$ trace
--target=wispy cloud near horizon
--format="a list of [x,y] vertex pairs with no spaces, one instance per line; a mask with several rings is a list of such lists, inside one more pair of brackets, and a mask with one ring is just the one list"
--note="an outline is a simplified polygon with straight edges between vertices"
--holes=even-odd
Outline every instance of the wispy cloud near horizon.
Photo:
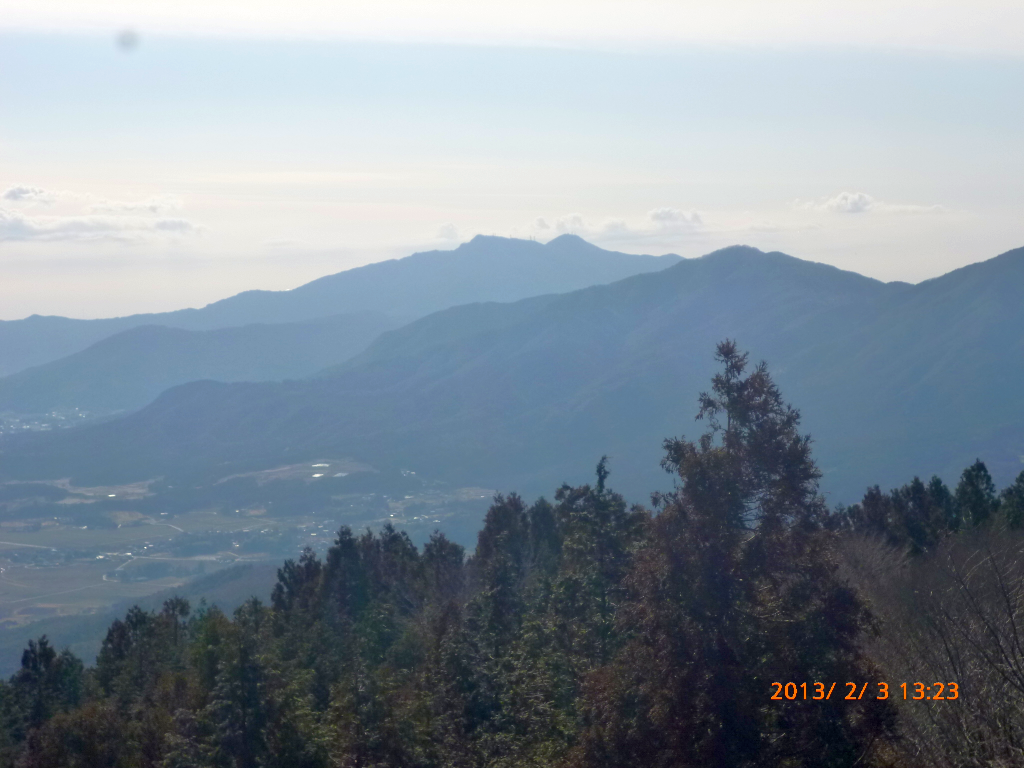
[[862,214],[875,213],[898,214],[940,214],[948,212],[948,208],[941,205],[896,204],[882,201],[862,192],[841,192],[833,197],[817,201],[795,201],[794,207],[804,210],[846,214]]
[[182,235],[195,233],[197,229],[192,223],[184,219],[166,218],[151,219],[134,216],[75,215],[69,216],[29,216],[17,211],[0,208],[0,242],[67,241],[94,242],[100,240],[123,241],[136,241],[147,236],[162,235]]
[[697,211],[685,211],[671,207],[659,207],[648,212],[645,218],[639,221],[622,218],[609,218],[595,224],[577,212],[548,219],[543,217],[537,218],[528,229],[531,235],[549,237],[567,234],[578,235],[597,244],[619,242],[630,242],[640,244],[651,242],[666,244],[678,238],[685,239],[699,233],[703,227],[703,219]]
[[131,214],[162,214],[182,209],[183,204],[180,198],[169,196],[163,196],[135,201],[113,200],[100,200],[87,206],[87,210],[96,213]]
[[[140,15],[94,35],[4,34],[9,2],[0,23],[0,70],[20,73],[0,83],[0,207],[4,208],[0,248],[0,304],[7,315],[96,303],[90,314],[139,309],[148,295],[153,307],[186,306],[249,288],[286,288],[329,273],[424,250],[451,248],[477,233],[548,239],[568,231],[615,251],[694,256],[740,242],[822,261],[883,279],[921,280],[1024,243],[1024,158],[1019,147],[1024,113],[1024,60],[833,48],[682,46],[670,51],[653,44],[625,53],[578,46],[418,45],[291,39],[239,39],[161,35]],[[682,27],[683,2],[665,12],[640,1],[635,12],[647,24]],[[115,32],[128,25],[139,30],[139,44],[128,56],[115,46]],[[184,6],[134,3],[138,11],[184,16]],[[154,264],[168,271],[163,279],[130,281]],[[239,19],[265,9],[238,2]],[[532,25],[563,24],[543,11]]]
[[[15,185],[6,189],[0,197],[10,207],[0,207],[0,242],[55,242],[138,241],[145,238],[178,236],[197,233],[198,228],[189,220],[163,215],[182,208],[181,199],[165,196],[135,201],[99,199],[91,195],[61,190],[54,191],[27,185]],[[38,204],[61,212],[41,214],[32,212]]]

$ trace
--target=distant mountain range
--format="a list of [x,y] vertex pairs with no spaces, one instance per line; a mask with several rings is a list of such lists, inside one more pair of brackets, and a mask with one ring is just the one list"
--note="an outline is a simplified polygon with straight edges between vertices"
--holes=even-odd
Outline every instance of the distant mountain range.
[[17,321],[0,321],[0,376],[5,376],[77,353],[101,340],[131,328],[154,325],[200,331],[259,324],[292,323],[347,314],[372,312],[405,322],[448,307],[479,301],[507,302],[541,294],[566,292],[592,285],[612,282],[634,274],[660,270],[680,260],[678,256],[642,256],[605,251],[569,234],[543,244],[532,241],[479,236],[451,251],[433,251],[373,264],[330,275],[288,291],[248,291],[198,309],[91,320],[36,315]]
[[296,323],[258,324],[207,331],[196,331],[152,325],[141,326],[117,333],[75,354],[0,379],[0,411],[37,414],[74,408],[100,415],[141,408],[169,387],[206,378],[223,382],[281,380],[306,376],[345,360],[364,349],[377,335],[400,324],[387,315],[365,312]]
[[586,481],[601,454],[610,454],[613,485],[637,499],[672,482],[658,468],[663,437],[700,432],[693,420],[698,393],[709,385],[716,341],[735,337],[754,360],[767,359],[786,398],[803,411],[831,501],[854,502],[867,484],[900,485],[914,475],[942,474],[948,481],[979,456],[1003,485],[1024,465],[1024,248],[917,285],[883,283],[832,267],[738,246],[606,285],[508,303],[481,303],[447,309],[382,335],[357,357],[304,381],[257,384],[196,383],[175,387],[138,413],[103,424],[6,440],[0,454],[3,479],[75,476],[82,483],[122,481],[161,476],[207,482],[237,471],[329,455],[406,468],[455,482],[549,494],[562,481]]

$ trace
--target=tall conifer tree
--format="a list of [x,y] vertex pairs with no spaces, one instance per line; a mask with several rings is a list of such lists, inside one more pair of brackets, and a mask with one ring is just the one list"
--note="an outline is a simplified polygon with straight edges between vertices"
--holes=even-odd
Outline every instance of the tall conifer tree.
[[676,490],[657,499],[661,510],[626,582],[632,597],[619,612],[619,630],[630,638],[612,663],[592,675],[586,693],[586,727],[570,761],[573,766],[863,766],[879,762],[892,717],[886,701],[845,701],[841,695],[815,702],[772,700],[773,682],[824,683],[877,679],[857,645],[868,624],[868,615],[852,590],[839,578],[832,554],[834,536],[823,524],[828,514],[816,486],[820,475],[811,457],[810,440],[798,432],[799,413],[784,403],[763,362],[748,373],[747,357],[730,340],[717,346],[722,371],[714,377],[712,391],[701,395],[699,415],[710,427],[698,440],[668,439],[664,467],[678,476]]

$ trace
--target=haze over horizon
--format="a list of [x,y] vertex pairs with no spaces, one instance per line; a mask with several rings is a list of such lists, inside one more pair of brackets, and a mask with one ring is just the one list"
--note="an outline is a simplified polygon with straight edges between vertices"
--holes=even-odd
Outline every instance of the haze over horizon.
[[45,313],[87,318],[197,307],[246,289],[286,289],[354,266],[462,243],[479,233],[547,240],[571,232],[605,248],[632,253],[701,255],[738,242],[830,264],[883,280],[922,281],[1024,244],[1024,157],[1018,137],[1024,110],[1024,63],[1019,6],[993,1],[971,5],[907,2],[824,8],[795,0],[770,6],[735,1],[711,8],[689,3],[552,3],[481,8],[462,2],[327,5],[311,1],[250,7],[239,3],[8,2],[0,28],[0,256],[0,320]]

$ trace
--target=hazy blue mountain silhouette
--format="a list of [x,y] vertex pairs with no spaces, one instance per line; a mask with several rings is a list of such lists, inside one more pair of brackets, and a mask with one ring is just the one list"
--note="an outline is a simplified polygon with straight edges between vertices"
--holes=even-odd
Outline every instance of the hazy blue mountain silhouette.
[[307,376],[327,366],[339,363],[362,351],[379,334],[399,324],[387,315],[365,312],[296,323],[258,324],[207,331],[195,331],[151,325],[141,326],[117,333],[75,354],[0,379],[0,412],[39,413],[75,408],[99,414],[141,408],[170,386],[205,379],[229,382],[240,381],[270,381]]
[[408,321],[447,307],[478,301],[513,301],[530,296],[571,291],[591,285],[612,282],[637,273],[657,271],[679,260],[678,256],[656,257],[617,253],[598,248],[573,235],[564,235],[545,244],[524,240],[479,236],[451,251],[431,251],[339,272],[287,291],[247,291],[201,308],[92,320],[36,315],[17,321],[0,321],[0,377],[71,355],[115,333],[143,325],[157,325],[192,330],[209,330],[261,323],[288,323],[359,312],[380,313]]
[[637,498],[672,481],[658,470],[663,437],[702,431],[694,420],[697,396],[714,372],[713,345],[724,337],[736,338],[755,360],[767,359],[787,398],[803,411],[831,501],[854,501],[867,483],[901,484],[915,474],[941,473],[950,481],[977,456],[986,460],[1000,484],[1019,472],[1024,451],[1024,248],[917,285],[886,284],[828,266],[737,246],[651,273],[562,295],[454,307],[382,335],[364,353],[309,380],[276,384],[189,384],[170,390],[140,412],[109,423],[48,435],[25,436],[6,445],[0,463],[9,477],[78,475],[92,483],[163,475],[211,479],[241,468],[330,455],[346,455],[449,479],[532,493],[549,491],[563,481],[585,481],[601,454],[610,454],[614,485]]

